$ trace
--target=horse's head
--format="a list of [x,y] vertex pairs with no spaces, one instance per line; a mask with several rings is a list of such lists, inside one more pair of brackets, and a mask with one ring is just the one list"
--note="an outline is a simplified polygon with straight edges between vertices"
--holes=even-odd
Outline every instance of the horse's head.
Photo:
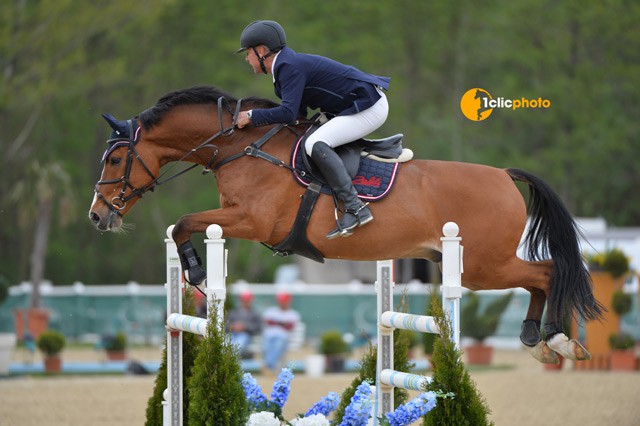
[[108,114],[102,114],[112,130],[111,137],[107,142],[108,146],[102,158],[103,169],[101,176],[94,189],[95,195],[89,213],[89,218],[99,230],[118,230],[122,224],[122,218],[144,193],[153,190],[156,185],[160,166],[158,158],[148,146],[142,140],[141,129],[137,119],[133,119],[124,121],[118,120]]

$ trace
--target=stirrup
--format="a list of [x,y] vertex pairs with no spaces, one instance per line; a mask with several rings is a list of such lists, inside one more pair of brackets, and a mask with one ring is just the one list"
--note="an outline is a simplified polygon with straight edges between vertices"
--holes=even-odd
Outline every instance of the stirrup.
[[[356,209],[345,209],[341,218],[338,218],[338,213],[339,209],[336,207],[334,210],[334,214],[336,222],[337,227],[332,231],[326,235],[326,239],[332,239],[338,236],[347,237],[353,234],[353,229],[364,225],[368,223],[373,220],[373,216],[371,214],[368,219],[364,221],[361,220],[359,213],[361,210],[367,207],[369,203],[364,203]],[[350,214],[356,218],[356,222],[350,226],[346,227],[342,225],[341,221],[345,216],[346,214]]]

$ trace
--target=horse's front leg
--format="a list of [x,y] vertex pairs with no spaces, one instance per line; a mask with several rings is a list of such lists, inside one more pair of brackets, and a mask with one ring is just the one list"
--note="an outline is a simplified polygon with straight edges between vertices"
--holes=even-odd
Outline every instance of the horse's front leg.
[[187,282],[193,285],[198,285],[203,282],[206,277],[206,273],[202,265],[202,262],[191,242],[190,238],[193,233],[204,233],[209,225],[214,224],[219,225],[222,229],[224,236],[239,238],[244,238],[251,233],[252,225],[243,210],[236,206],[185,215],[178,220],[172,232],[172,237],[178,248],[178,253],[180,260]]

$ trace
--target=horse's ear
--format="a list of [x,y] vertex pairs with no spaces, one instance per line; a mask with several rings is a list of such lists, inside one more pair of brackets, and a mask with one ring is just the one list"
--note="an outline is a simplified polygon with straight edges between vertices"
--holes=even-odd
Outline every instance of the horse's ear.
[[126,122],[118,120],[110,114],[106,113],[103,113],[102,116],[107,122],[111,128],[115,131],[117,135],[122,136],[126,135],[128,132],[128,127]]

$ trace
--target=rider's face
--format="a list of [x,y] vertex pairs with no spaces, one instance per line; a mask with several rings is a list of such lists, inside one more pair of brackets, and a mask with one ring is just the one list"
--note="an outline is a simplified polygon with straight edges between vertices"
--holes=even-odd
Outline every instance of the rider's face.
[[264,46],[259,46],[255,48],[248,48],[246,51],[246,55],[245,60],[252,68],[254,73],[258,74],[262,74],[262,71],[258,57],[256,54],[256,50],[262,57],[266,54]]

